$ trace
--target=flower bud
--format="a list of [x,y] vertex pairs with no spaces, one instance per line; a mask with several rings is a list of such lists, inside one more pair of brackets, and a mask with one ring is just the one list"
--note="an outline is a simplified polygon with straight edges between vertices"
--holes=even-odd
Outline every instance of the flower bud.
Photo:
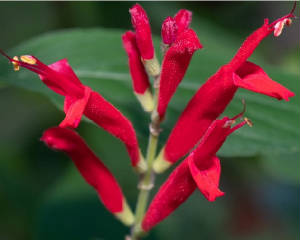
[[177,34],[177,28],[176,21],[171,17],[167,17],[164,21],[162,25],[162,28],[161,33],[162,39],[164,44],[170,45],[176,40]]

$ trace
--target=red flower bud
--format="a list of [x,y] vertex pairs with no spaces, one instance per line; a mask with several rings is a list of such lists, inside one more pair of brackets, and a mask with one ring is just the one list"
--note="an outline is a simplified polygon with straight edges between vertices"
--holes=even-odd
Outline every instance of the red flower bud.
[[190,101],[178,120],[169,137],[165,146],[160,153],[158,158],[154,164],[154,169],[158,172],[162,171],[185,155],[201,138],[211,123],[223,112],[234,96],[236,91],[240,87],[276,98],[279,100],[283,99],[288,101],[290,97],[294,96],[294,93],[270,79],[264,71],[258,66],[252,63],[246,61],[251,55],[255,49],[263,39],[275,30],[274,25],[279,21],[291,17],[291,13],[269,25],[266,19],[263,25],[249,36],[242,45],[234,57],[228,64],[223,66],[211,77],[200,88]]
[[133,217],[129,209],[118,182],[109,170],[101,161],[89,148],[80,136],[75,132],[69,129],[54,127],[45,131],[41,139],[43,141],[51,148],[55,150],[59,150],[65,152],[70,157],[80,173],[87,183],[93,187],[97,192],[100,199],[109,211],[117,216],[126,224],[132,225],[133,221]]
[[216,155],[217,152],[221,147],[229,135],[236,130],[246,124],[246,120],[233,127],[231,127],[235,119],[241,115],[241,113],[232,119],[225,117],[221,120],[215,120],[207,130],[200,143],[194,151],[173,171],[169,177],[161,187],[151,203],[142,223],[142,227],[145,231],[149,231],[153,227],[168,216],[188,198],[194,191],[197,186],[207,200],[212,201],[225,194],[219,189],[219,180],[221,171],[220,162]]
[[135,4],[129,11],[131,15],[131,18],[132,24],[135,30],[137,44],[142,57],[145,60],[149,60],[154,58],[154,49],[151,34],[151,30],[149,22],[147,15],[145,11],[139,4]]
[[178,29],[178,34],[179,34],[189,28],[190,24],[192,20],[192,12],[184,9],[181,9],[175,16],[174,18],[176,22]]
[[166,109],[171,98],[175,92],[177,87],[182,80],[186,72],[193,54],[197,50],[203,48],[196,34],[192,29],[188,29],[178,36],[175,42],[171,46],[166,53],[163,60],[161,74],[160,79],[159,98],[157,111],[162,119],[166,111]]
[[11,58],[1,51],[14,65],[14,67],[24,67],[38,74],[42,81],[52,90],[61,95],[65,96],[64,110],[67,115],[60,125],[62,127],[67,127],[76,128],[78,125],[83,114],[114,136],[120,139],[125,145],[129,154],[133,167],[144,168],[144,163],[139,149],[136,135],[133,127],[130,121],[111,104],[107,101],[99,94],[93,91],[88,87],[82,84],[71,68],[66,59],[61,60],[48,66],[41,62],[36,57],[27,55],[21,56],[19,61],[15,58]]
[[171,17],[167,17],[164,21],[162,25],[161,33],[162,39],[164,44],[170,45],[175,41],[177,36],[177,32],[178,28],[177,29],[176,21]]
[[122,39],[124,48],[128,56],[128,60],[130,72],[132,80],[134,92],[139,100],[146,111],[152,111],[154,106],[152,95],[150,89],[150,85],[148,76],[146,72],[143,64],[141,60],[141,56],[137,46],[136,38],[136,34],[130,31],[129,31],[122,35]]

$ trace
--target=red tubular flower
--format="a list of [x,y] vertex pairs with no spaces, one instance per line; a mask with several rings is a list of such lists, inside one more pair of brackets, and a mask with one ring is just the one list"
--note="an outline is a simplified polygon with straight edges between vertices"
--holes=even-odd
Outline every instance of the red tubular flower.
[[136,38],[136,34],[130,31],[128,31],[122,35],[122,39],[124,48],[128,56],[128,60],[130,72],[132,80],[134,92],[138,99],[142,105],[145,111],[151,112],[153,110],[154,106],[153,98],[151,93],[149,79],[143,64],[141,60],[141,55],[137,46]]
[[178,34],[179,34],[189,28],[190,24],[192,20],[192,12],[185,9],[181,9],[175,16],[174,18],[176,22],[176,24],[178,28]]
[[148,74],[156,79],[159,75],[160,71],[160,67],[157,58],[156,60],[151,34],[151,30],[149,22],[147,15],[145,11],[139,4],[135,4],[129,11],[131,15],[131,19],[136,35],[136,41],[143,63]]
[[78,125],[83,114],[114,136],[120,139],[125,145],[130,156],[132,165],[141,171],[145,168],[143,158],[140,152],[136,135],[131,122],[111,104],[107,101],[99,94],[93,91],[88,87],[82,84],[73,71],[65,58],[48,66],[43,63],[33,56],[26,55],[20,57],[19,61],[17,57],[11,58],[1,51],[13,64],[16,70],[21,66],[38,74],[42,81],[52,90],[61,95],[65,96],[64,110],[66,114],[65,119],[61,122],[60,127],[67,127],[76,128]]
[[135,4],[129,11],[131,15],[131,21],[136,33],[136,39],[138,47],[140,51],[141,55],[144,60],[149,60],[154,58],[154,50],[151,33],[151,30],[148,18],[146,13],[144,9],[139,4]]
[[142,223],[142,227],[144,231],[148,231],[174,211],[178,207],[192,194],[197,186],[208,201],[213,201],[224,194],[219,188],[219,181],[221,170],[220,161],[216,156],[217,151],[220,149],[227,137],[233,132],[244,125],[248,121],[247,119],[233,127],[230,127],[235,123],[235,119],[241,116],[243,114],[240,114],[231,119],[224,117],[223,119],[214,121],[207,130],[201,141],[195,150],[174,170],[166,181],[161,187],[151,203]]
[[101,161],[89,148],[81,137],[74,131],[66,128],[54,127],[45,131],[41,139],[49,147],[55,150],[59,150],[65,152],[70,157],[85,181],[95,189],[100,199],[106,208],[123,222],[127,225],[131,225],[134,221],[134,218],[130,209],[127,204],[120,187],[116,179],[105,165]]
[[221,114],[232,99],[239,87],[273,97],[279,100],[283,99],[288,101],[290,97],[294,96],[294,93],[270,79],[264,71],[258,66],[253,63],[246,61],[251,55],[255,49],[264,38],[277,29],[275,27],[277,23],[293,17],[291,13],[270,24],[266,19],[263,25],[249,36],[242,45],[232,60],[227,64],[223,66],[204,84],[200,88],[190,101],[177,122],[169,137],[165,146],[160,153],[158,158],[153,165],[156,172],[161,172],[174,163],[187,153],[200,139],[212,122]]
[[193,54],[195,51],[202,48],[202,46],[196,34],[192,29],[188,29],[179,35],[176,40],[167,51],[164,57],[162,65],[162,69],[160,77],[160,82],[159,95],[158,106],[157,110],[161,119],[164,117],[168,104],[171,98],[175,92],[177,87],[182,80],[185,74],[188,67]]

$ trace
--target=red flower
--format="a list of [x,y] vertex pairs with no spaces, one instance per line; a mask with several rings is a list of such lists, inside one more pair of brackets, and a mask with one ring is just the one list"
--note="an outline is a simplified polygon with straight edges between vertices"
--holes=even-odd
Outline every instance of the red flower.
[[137,46],[136,34],[130,31],[128,31],[122,35],[122,39],[124,48],[128,56],[128,60],[130,72],[132,80],[134,92],[140,102],[145,110],[146,111],[150,112],[154,109],[154,104],[150,88],[149,78],[146,72],[143,64],[141,60],[141,55]]
[[147,15],[145,11],[139,4],[135,4],[129,11],[131,15],[131,19],[133,26],[135,30],[136,38],[136,43],[139,50],[140,55],[146,70],[149,75],[155,78],[159,76],[160,71],[160,67],[157,58],[156,59],[151,34],[151,30],[149,22]]
[[125,145],[130,156],[132,165],[140,170],[144,169],[144,161],[139,149],[137,138],[131,122],[111,104],[107,101],[99,94],[88,87],[82,84],[71,68],[66,59],[61,60],[48,66],[43,63],[33,56],[27,55],[21,56],[19,61],[17,58],[11,58],[1,51],[2,54],[4,55],[14,64],[15,68],[24,67],[38,74],[42,81],[52,90],[61,95],[65,96],[64,110],[66,114],[65,119],[61,122],[60,127],[67,127],[76,128],[78,125],[83,114],[104,129],[122,141]]
[[233,127],[230,126],[235,123],[235,119],[241,116],[243,114],[240,114],[231,119],[224,117],[223,119],[214,121],[207,130],[200,143],[194,151],[173,171],[169,177],[161,187],[151,203],[142,223],[142,227],[144,231],[148,231],[174,211],[178,207],[193,193],[197,186],[199,190],[200,190],[207,200],[212,201],[225,194],[219,189],[219,181],[221,169],[220,165],[220,161],[216,156],[217,151],[219,150],[228,136],[246,123],[247,119]]
[[294,93],[277,83],[271,80],[261,68],[253,63],[246,61],[251,55],[255,49],[263,39],[271,33],[277,30],[276,24],[290,18],[294,15],[291,13],[268,25],[268,20],[266,19],[263,25],[249,36],[242,45],[232,60],[227,64],[223,66],[204,84],[201,87],[190,101],[177,122],[169,137],[165,146],[160,153],[158,158],[154,164],[154,171],[161,172],[169,166],[174,163],[187,153],[200,139],[210,125],[225,109],[234,96],[236,91],[240,87],[276,98],[279,100],[283,99],[288,101],[290,97],[294,96]]
[[135,30],[137,44],[140,51],[141,55],[144,60],[149,60],[154,58],[154,50],[151,33],[151,30],[149,22],[147,15],[145,11],[139,4],[135,4],[129,11],[131,15],[131,18],[132,24]]
[[161,119],[164,117],[168,104],[171,98],[175,92],[177,87],[182,80],[185,74],[188,67],[193,54],[195,51],[202,48],[202,46],[196,34],[192,29],[189,29],[179,34],[175,41],[167,51],[165,55],[163,60],[161,73],[160,78],[160,86],[159,91],[158,106],[157,110]]
[[65,152],[70,157],[80,173],[87,183],[93,187],[97,192],[100,199],[106,208],[123,222],[127,225],[132,225],[134,218],[127,204],[121,189],[116,179],[105,165],[101,161],[89,148],[81,137],[75,132],[69,129],[54,127],[45,131],[41,139],[43,141],[51,148],[55,150],[59,150]]

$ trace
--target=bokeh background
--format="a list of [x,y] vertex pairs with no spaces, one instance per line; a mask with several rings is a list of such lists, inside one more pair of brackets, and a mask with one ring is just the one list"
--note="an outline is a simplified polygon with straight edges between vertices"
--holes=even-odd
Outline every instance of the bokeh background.
[[[21,81],[13,71],[5,59],[1,57],[0,62],[0,240],[57,239],[88,240],[113,239],[123,239],[128,230],[119,223],[104,209],[93,190],[85,184],[68,158],[62,154],[50,151],[39,140],[43,130],[56,125],[63,119],[63,114],[48,96],[23,83],[12,81]],[[256,153],[247,156],[229,155],[235,148],[234,141],[229,143],[221,152],[223,172],[221,178],[221,188],[227,194],[213,203],[207,202],[201,194],[197,192],[171,216],[161,224],[149,235],[148,239],[255,239],[259,240],[278,239],[296,239],[299,233],[299,104],[294,102],[291,115],[287,110],[289,103],[281,104],[279,110],[271,107],[262,110],[269,111],[271,117],[262,121],[267,125],[283,115],[291,121],[282,124],[288,131],[283,131],[283,135],[275,135],[279,128],[270,132],[262,130],[261,135],[270,135],[270,143],[264,142],[265,146],[272,145],[272,138],[281,138],[282,148],[293,146],[293,153],[283,151],[273,159],[266,161]],[[159,37],[161,23],[166,16],[173,15],[182,7],[193,11],[193,25],[205,48],[203,54],[204,61],[199,62],[201,52],[194,56],[199,63],[192,65],[186,77],[192,79],[196,70],[200,72],[198,86],[221,65],[230,59],[246,36],[261,24],[263,18],[268,17],[273,20],[289,12],[292,7],[293,2],[143,2],[142,5],[146,10],[150,19],[153,33]],[[21,55],[31,53],[30,39],[52,31],[76,28],[81,29],[131,29],[128,10],[135,2],[0,2],[0,47],[10,53]],[[129,166],[129,161],[124,148],[120,142],[90,123],[82,121],[78,130],[94,150],[115,174],[122,186],[131,206],[134,207],[137,194],[136,186],[137,178]],[[294,25],[284,31],[283,36],[277,39],[269,38],[257,49],[254,56],[262,66],[275,72],[271,76],[276,80],[280,78],[281,71],[286,72],[281,82],[289,81],[289,75],[299,80],[299,19],[296,19]],[[137,129],[140,142],[144,152],[147,136],[147,119],[141,110],[132,93],[124,94],[122,89],[112,85],[98,88],[100,92],[123,111],[133,122]],[[99,62],[114,61],[126,66],[126,56],[120,49],[119,54],[110,56],[110,48],[121,48],[121,40],[117,40],[116,46],[100,38],[95,45],[81,44],[78,51],[83,54],[74,59],[69,59],[74,69],[88,59],[91,49],[96,47],[108,49],[98,54]],[[179,113],[197,88],[188,91],[182,88],[172,101],[180,110],[170,110],[160,145],[165,140]],[[47,44],[41,45],[45,47],[45,51],[32,47],[32,53],[40,51],[42,60],[55,61],[59,55],[56,43],[52,41],[52,51],[47,51]],[[243,146],[246,152],[255,149],[256,142],[245,141]],[[171,171],[158,177],[155,191]],[[250,105],[249,115],[255,115],[255,104]],[[5,77],[13,74],[17,77],[10,82]],[[299,82],[291,90],[299,93]],[[241,105],[237,104],[232,108],[240,110]],[[268,128],[258,122],[257,127]],[[71,43],[77,39],[71,38],[66,40]],[[265,102],[276,102],[264,97]],[[27,45],[26,52],[19,52]],[[24,77],[37,78],[32,74]],[[37,86],[42,84],[38,81],[34,81]],[[87,34],[86,42],[91,40]],[[299,7],[295,13],[299,16]],[[62,98],[56,101],[62,104]]]

